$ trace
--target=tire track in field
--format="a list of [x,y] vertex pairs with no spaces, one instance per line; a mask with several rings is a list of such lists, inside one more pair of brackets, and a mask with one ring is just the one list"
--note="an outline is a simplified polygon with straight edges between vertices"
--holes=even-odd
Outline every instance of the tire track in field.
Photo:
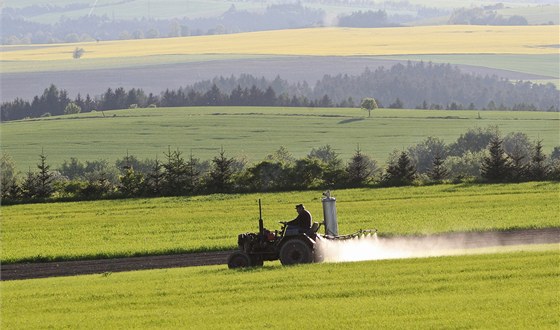
[[[63,276],[69,276],[89,274],[98,274],[116,272],[153,269],[214,265],[226,265],[228,257],[232,251],[211,252],[153,256],[122,258],[90,260],[37,263],[27,263],[0,265],[0,280],[17,280]],[[457,233],[438,234],[422,237],[427,239],[434,238],[461,239],[463,246],[470,248],[476,248],[496,246],[560,243],[560,228],[546,228],[542,229]]]
[[210,252],[153,256],[88,260],[35,263],[10,264],[1,266],[0,275],[0,280],[11,280],[80,275],[152,269],[198,266],[227,264],[227,258],[232,251],[219,251],[215,252]]

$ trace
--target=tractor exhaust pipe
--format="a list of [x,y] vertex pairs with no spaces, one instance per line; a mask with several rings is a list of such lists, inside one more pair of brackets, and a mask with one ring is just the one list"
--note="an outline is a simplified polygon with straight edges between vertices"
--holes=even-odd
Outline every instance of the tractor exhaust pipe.
[[330,191],[325,191],[323,194],[324,197],[322,199],[323,211],[325,230],[325,235],[332,236],[338,236],[338,227],[336,205],[336,198],[332,197]]
[[262,236],[264,233],[264,225],[263,223],[262,214],[261,199],[258,200],[259,206],[259,234]]

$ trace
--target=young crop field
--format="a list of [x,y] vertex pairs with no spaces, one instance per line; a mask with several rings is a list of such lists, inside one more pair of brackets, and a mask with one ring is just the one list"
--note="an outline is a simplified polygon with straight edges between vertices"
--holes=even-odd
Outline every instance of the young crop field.
[[[64,260],[232,249],[236,247],[238,233],[258,231],[258,199],[262,199],[264,225],[271,230],[279,229],[278,221],[295,219],[294,204],[304,203],[314,216],[315,221],[322,221],[321,191],[296,192],[236,195],[216,195],[192,197],[142,199],[19,205],[2,207],[2,263],[11,263],[29,260]],[[334,193],[338,202],[339,233],[350,234],[360,229],[377,228],[382,235],[430,234],[434,233],[560,227],[558,198],[560,183],[544,182],[500,185],[442,185],[426,187],[339,190]]]
[[[115,328],[276,329],[316,328],[325,329],[465,328],[496,329],[557,329],[560,323],[558,285],[560,272],[558,247],[551,250],[482,255],[332,264],[318,264],[289,267],[283,267],[277,264],[261,268],[235,271],[219,266],[170,269],[31,280],[0,282],[2,294],[2,327],[7,329],[64,328]],[[309,315],[301,318],[302,310]]]
[[169,147],[180,150],[186,155],[192,154],[202,160],[209,160],[217,156],[222,147],[228,157],[245,157],[250,163],[260,161],[283,145],[296,157],[304,157],[313,149],[329,144],[340,156],[343,161],[349,160],[359,146],[360,150],[381,164],[385,163],[393,150],[402,150],[421,141],[430,136],[441,138],[447,143],[451,143],[468,130],[477,127],[497,126],[504,135],[513,132],[524,132],[533,140],[542,139],[546,154],[558,145],[558,133],[559,113],[533,112],[422,111],[418,110],[374,110],[370,119],[362,109],[317,108],[243,107],[198,107],[194,108],[169,108],[110,111],[1,123],[3,150],[15,160],[17,168],[23,173],[30,169],[35,169],[42,149],[47,156],[47,161],[53,170],[73,156],[83,162],[104,159],[113,162],[126,156],[127,152],[141,159],[149,158],[162,160]]

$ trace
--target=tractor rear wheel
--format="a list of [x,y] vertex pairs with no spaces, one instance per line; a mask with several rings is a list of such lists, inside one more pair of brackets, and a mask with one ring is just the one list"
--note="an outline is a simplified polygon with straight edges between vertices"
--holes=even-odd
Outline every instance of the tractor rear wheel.
[[230,269],[239,268],[250,267],[251,265],[251,261],[249,255],[244,252],[240,251],[236,251],[231,254],[228,258],[228,268]]
[[311,249],[306,243],[299,239],[293,239],[288,241],[281,247],[279,255],[280,260],[283,265],[289,265],[307,263],[311,263],[313,260],[313,254]]

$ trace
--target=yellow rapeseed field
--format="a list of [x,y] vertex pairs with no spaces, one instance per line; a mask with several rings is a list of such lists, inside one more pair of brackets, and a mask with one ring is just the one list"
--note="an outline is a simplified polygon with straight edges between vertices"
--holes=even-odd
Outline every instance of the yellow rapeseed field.
[[68,60],[76,47],[84,48],[86,52],[85,58],[89,59],[142,57],[160,55],[233,54],[246,55],[315,55],[334,56],[424,54],[559,54],[559,26],[425,26],[365,29],[355,28],[315,28],[257,32],[225,35],[117,41],[106,41],[70,44],[19,46],[12,49],[8,46],[0,53],[3,61],[45,61]]

